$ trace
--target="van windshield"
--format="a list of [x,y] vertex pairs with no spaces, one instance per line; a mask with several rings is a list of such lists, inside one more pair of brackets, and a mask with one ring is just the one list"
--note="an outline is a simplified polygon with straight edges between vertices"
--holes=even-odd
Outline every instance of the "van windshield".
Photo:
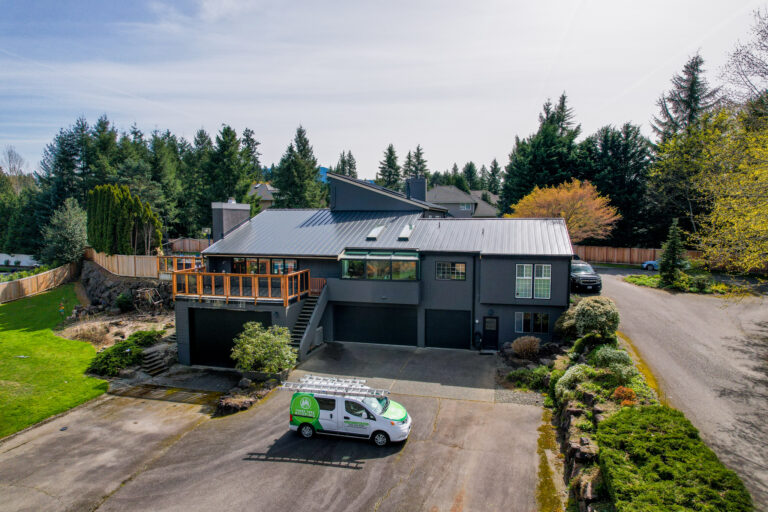
[[379,398],[367,397],[363,398],[362,402],[376,414],[379,415],[386,411],[389,405],[389,399],[385,397]]

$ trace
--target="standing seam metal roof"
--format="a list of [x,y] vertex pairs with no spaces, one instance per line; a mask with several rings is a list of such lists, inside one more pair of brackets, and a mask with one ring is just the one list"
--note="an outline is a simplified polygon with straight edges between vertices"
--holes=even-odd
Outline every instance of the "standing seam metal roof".
[[[331,211],[327,209],[269,209],[260,213],[202,252],[206,255],[262,255],[316,257],[336,257],[348,248],[373,249],[414,250],[425,252],[461,252],[488,255],[527,255],[572,256],[573,250],[564,219],[450,218],[422,219],[420,212],[374,211]],[[403,227],[411,223],[414,228],[409,240],[397,240]],[[376,240],[366,240],[366,235],[374,228],[382,225],[386,227]]]

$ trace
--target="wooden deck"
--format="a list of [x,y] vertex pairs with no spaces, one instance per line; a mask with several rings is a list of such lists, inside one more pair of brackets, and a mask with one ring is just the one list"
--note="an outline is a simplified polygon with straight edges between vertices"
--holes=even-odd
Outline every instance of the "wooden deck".
[[174,301],[177,297],[202,300],[207,299],[246,301],[251,301],[255,304],[260,303],[281,303],[286,307],[293,301],[310,294],[310,270],[301,270],[286,274],[243,274],[206,272],[197,267],[173,272],[172,277]]

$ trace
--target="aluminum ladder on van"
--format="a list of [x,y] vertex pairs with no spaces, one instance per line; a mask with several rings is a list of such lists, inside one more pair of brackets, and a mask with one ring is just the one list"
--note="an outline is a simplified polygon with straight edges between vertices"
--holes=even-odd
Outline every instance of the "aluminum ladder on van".
[[310,375],[306,375],[297,382],[285,382],[280,388],[296,392],[348,396],[356,396],[380,398],[390,394],[390,391],[386,389],[375,389],[365,385],[365,379],[325,377]]

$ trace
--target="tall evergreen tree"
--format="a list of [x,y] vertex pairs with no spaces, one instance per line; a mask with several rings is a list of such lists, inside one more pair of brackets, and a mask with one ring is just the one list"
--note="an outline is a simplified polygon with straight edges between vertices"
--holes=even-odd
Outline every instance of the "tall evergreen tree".
[[413,155],[411,151],[409,151],[406,156],[402,169],[402,176],[404,180],[415,176],[415,163]]
[[466,181],[468,186],[470,190],[475,190],[480,188],[479,183],[479,177],[476,165],[471,161],[465,164],[462,170],[462,175]]
[[679,228],[677,219],[673,219],[666,241],[662,247],[662,254],[659,263],[660,283],[665,286],[672,285],[675,279],[677,271],[682,269],[682,265],[684,254],[684,250],[681,232]]
[[423,150],[421,146],[417,145],[416,149],[413,154],[413,165],[412,174],[408,177],[426,177],[429,171],[426,160],[424,156]]
[[245,128],[241,138],[241,157],[244,163],[246,170],[246,180],[249,185],[254,182],[259,182],[263,180],[263,174],[260,159],[260,153],[258,149],[260,142],[256,140],[254,132],[249,128]]
[[567,98],[564,92],[555,106],[549,100],[544,104],[542,112],[539,117],[539,127],[536,133],[523,140],[516,137],[515,146],[509,157],[509,162],[506,167],[499,205],[503,213],[509,212],[511,206],[527,195],[535,186],[544,187],[559,184],[571,179],[577,166],[576,139],[580,132],[580,126],[573,123],[573,110],[567,106]]
[[318,165],[304,128],[299,126],[293,141],[287,148],[280,162],[274,172],[273,183],[280,191],[276,199],[276,206],[286,208],[309,208],[322,207],[324,203],[323,191],[319,179],[319,172]]
[[401,169],[398,163],[398,158],[394,146],[390,143],[384,152],[384,159],[379,164],[379,169],[377,174],[377,178],[380,185],[390,189],[397,190],[400,188],[401,178]]
[[487,190],[488,186],[489,178],[489,173],[487,167],[483,164],[481,167],[479,174],[479,178],[478,189],[481,190]]
[[340,154],[338,162],[336,166],[331,168],[331,171],[336,173],[354,178],[357,178],[356,161],[350,150],[346,152],[342,151]]
[[353,178],[357,179],[358,175],[357,171],[356,160],[352,154],[350,149],[348,150],[346,159],[347,163],[347,175]]
[[709,112],[719,104],[720,87],[710,88],[704,72],[704,59],[697,53],[687,61],[681,73],[676,75],[672,78],[672,90],[662,94],[656,103],[660,110],[659,115],[654,117],[651,124],[652,128],[662,143],[686,128],[693,125],[701,118],[703,114]]
[[487,190],[492,193],[497,195],[500,193],[501,185],[501,174],[502,172],[497,160],[494,158],[490,166],[487,186]]
[[247,192],[250,185],[247,165],[242,158],[240,141],[235,130],[230,126],[224,125],[216,137],[215,147],[211,156],[212,180],[209,184],[209,198],[213,201],[225,201],[230,197],[242,200]]

